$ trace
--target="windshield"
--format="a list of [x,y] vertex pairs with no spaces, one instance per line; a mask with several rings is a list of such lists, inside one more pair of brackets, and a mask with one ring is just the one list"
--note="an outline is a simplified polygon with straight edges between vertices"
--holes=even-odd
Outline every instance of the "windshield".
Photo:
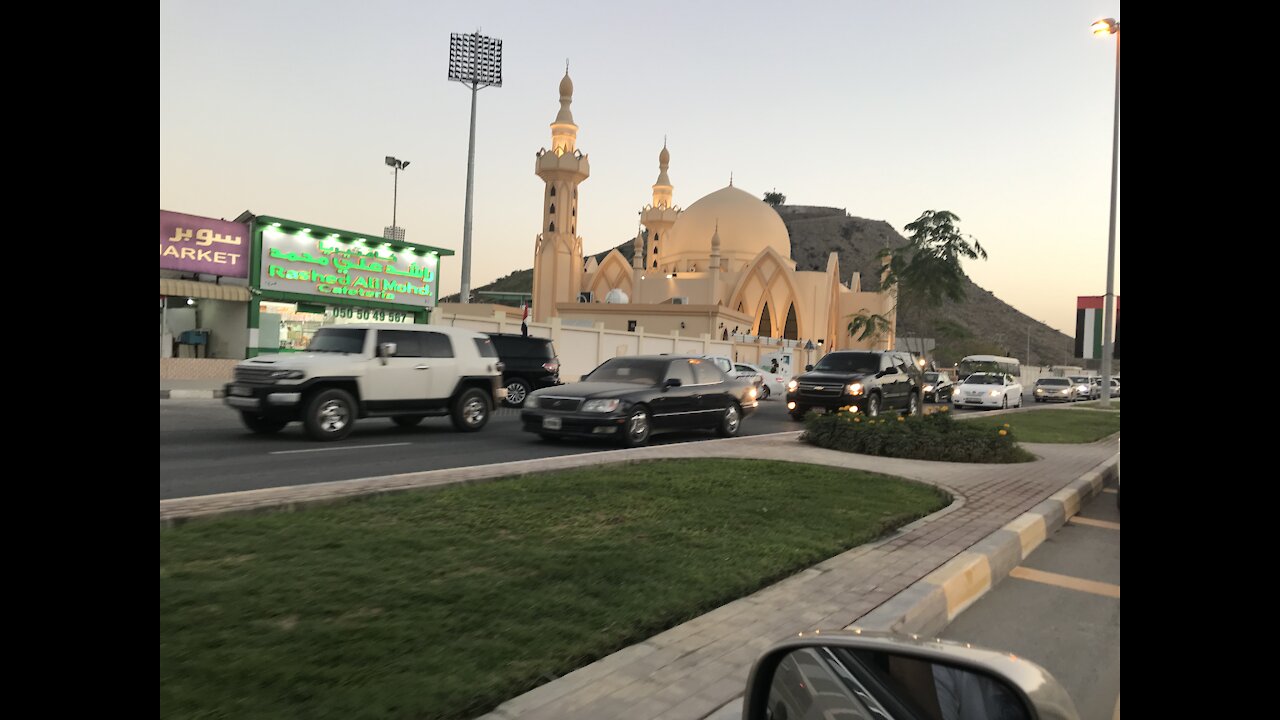
[[1066,379],[1042,379],[1037,381],[1037,385],[1056,386],[1066,386],[1072,384]]
[[971,375],[966,379],[965,384],[976,385],[998,385],[1003,384],[1003,377],[999,375],[978,373]]
[[358,354],[363,351],[367,329],[359,329],[319,328],[316,332],[307,349],[312,352],[330,352]]
[[838,352],[824,356],[814,367],[814,371],[824,371],[848,373],[876,373],[879,369],[879,356],[873,353],[857,352]]
[[604,363],[587,376],[586,381],[593,382],[619,382],[650,386],[658,385],[665,372],[667,363],[663,361],[620,358],[614,358]]
[[940,374],[935,372],[930,372],[924,374],[925,381],[930,382],[936,382]]
[[1086,384],[1090,382],[1090,379],[1086,377],[1073,377],[1070,379],[1074,382],[1081,384]]

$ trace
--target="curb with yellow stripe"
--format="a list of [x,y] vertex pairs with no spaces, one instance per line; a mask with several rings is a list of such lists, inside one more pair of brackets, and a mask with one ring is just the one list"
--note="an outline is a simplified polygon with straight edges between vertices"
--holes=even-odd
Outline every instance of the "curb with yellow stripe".
[[849,626],[911,634],[936,636],[954,619],[1018,566],[1049,536],[1076,514],[1088,499],[1101,492],[1106,480],[1116,474],[1120,457],[1117,453],[1035,507],[985,538]]

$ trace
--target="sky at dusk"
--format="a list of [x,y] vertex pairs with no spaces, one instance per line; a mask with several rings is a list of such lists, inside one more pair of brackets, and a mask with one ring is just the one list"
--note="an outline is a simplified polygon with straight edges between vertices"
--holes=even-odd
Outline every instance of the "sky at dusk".
[[1115,74],[1115,38],[1092,36],[1088,26],[1099,17],[1120,18],[1118,0],[985,0],[978,2],[697,2],[654,4],[607,2],[492,2],[163,0],[160,4],[160,209],[230,219],[245,210],[378,236],[392,222],[393,176],[384,156],[411,161],[399,178],[397,221],[411,241],[455,250],[443,263],[440,293],[455,294],[460,285],[470,90],[447,79],[449,33],[479,31],[503,40],[504,86],[480,91],[478,99],[472,287],[533,265],[534,239],[540,228],[542,181],[533,173],[535,153],[548,145],[566,58],[573,83],[579,149],[590,156],[592,176],[580,187],[578,230],[590,255],[635,237],[639,209],[650,201],[664,135],[670,150],[675,202],[684,207],[729,183],[758,196],[776,188],[790,204],[840,207],[857,217],[887,221],[900,232],[924,210],[952,210],[991,257],[964,267],[976,283],[1031,316],[1073,336],[1076,296],[1105,292]]

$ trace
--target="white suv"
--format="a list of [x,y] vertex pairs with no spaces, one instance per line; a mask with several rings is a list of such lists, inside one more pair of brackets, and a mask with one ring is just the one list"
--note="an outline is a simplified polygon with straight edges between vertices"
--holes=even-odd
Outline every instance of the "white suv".
[[245,425],[256,434],[276,433],[291,421],[301,421],[312,439],[337,441],[350,433],[357,418],[388,417],[404,428],[418,424],[426,415],[450,416],[456,430],[479,431],[486,424],[495,404],[506,394],[500,386],[503,367],[490,338],[484,334],[447,326],[388,324],[351,324],[321,327],[303,352],[264,355],[238,363],[233,382],[225,386],[224,403],[239,411]]

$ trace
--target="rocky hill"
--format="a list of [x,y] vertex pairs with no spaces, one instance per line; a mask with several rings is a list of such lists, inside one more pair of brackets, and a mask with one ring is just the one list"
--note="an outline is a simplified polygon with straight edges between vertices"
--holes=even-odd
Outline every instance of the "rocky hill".
[[[1031,361],[1035,364],[1069,364],[1073,353],[1072,338],[1022,313],[967,279],[965,302],[960,303],[946,302],[937,310],[899,307],[898,336],[903,337],[926,335],[938,339],[937,359],[948,364],[967,354],[988,353],[1015,356],[1025,362],[1028,331],[1030,327]],[[848,282],[853,271],[860,272],[863,290],[874,289],[880,266],[878,255],[881,248],[904,246],[908,241],[887,222],[853,217],[841,208],[782,205],[776,208],[786,225],[792,241],[792,256],[799,270],[825,270],[829,252],[838,252],[843,282]],[[480,291],[530,292],[532,288],[532,268],[517,271],[475,290]],[[630,262],[634,238],[628,238],[616,248]],[[607,254],[607,250],[594,256],[601,262]],[[457,302],[456,295],[443,300]]]

